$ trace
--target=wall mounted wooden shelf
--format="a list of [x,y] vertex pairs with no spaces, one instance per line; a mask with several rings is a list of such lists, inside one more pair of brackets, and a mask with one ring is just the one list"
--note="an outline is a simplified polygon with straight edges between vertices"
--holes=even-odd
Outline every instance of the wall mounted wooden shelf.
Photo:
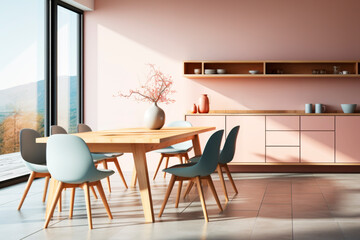
[[[360,77],[360,71],[359,69],[360,61],[184,61],[184,76],[188,78],[228,78],[251,77],[316,77],[316,78],[320,77],[327,78],[331,77],[346,78]],[[216,74],[206,74],[206,69],[214,69],[215,71],[219,69],[223,69],[227,72],[223,74],[214,73]],[[256,74],[250,74],[249,71],[256,71]],[[343,70],[347,72],[347,74],[343,74]],[[198,74],[194,74],[197,70]],[[334,73],[335,70],[339,73]]]

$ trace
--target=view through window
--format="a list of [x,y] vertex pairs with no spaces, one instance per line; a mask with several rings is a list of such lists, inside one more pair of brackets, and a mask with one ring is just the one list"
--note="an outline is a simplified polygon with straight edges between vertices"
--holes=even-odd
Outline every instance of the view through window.
[[58,125],[62,126],[70,133],[76,132],[77,125],[79,121],[79,71],[78,73],[79,65],[78,59],[79,59],[79,14],[58,5],[58,77],[57,79],[58,83],[57,90],[58,99],[57,103],[58,115]]
[[30,128],[35,129],[43,135],[44,131],[45,97],[44,64],[44,55],[45,33],[44,29],[45,9],[45,4],[44,0],[2,0],[0,10],[0,30],[1,34],[0,41],[1,50],[0,59],[0,154],[19,152],[19,131],[23,128]]

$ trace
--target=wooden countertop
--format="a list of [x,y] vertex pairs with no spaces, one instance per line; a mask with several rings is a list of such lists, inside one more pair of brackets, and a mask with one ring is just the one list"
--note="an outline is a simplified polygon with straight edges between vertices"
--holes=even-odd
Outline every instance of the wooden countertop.
[[352,113],[333,112],[331,113],[319,113],[321,114],[313,113],[305,113],[304,111],[300,110],[213,110],[208,113],[198,113],[194,114],[190,112],[187,112],[186,115],[191,116],[191,115],[196,116],[201,116],[232,115],[273,115],[296,116],[300,116],[298,115],[305,116],[360,116],[360,112]]

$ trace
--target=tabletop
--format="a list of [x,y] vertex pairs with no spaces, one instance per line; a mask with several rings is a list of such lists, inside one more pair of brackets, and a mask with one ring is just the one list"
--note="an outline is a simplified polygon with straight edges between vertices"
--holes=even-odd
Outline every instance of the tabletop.
[[[161,143],[173,140],[177,138],[183,138],[199,134],[205,132],[210,131],[215,129],[215,127],[181,127],[183,128],[175,127],[166,127],[159,130],[151,130],[144,128],[129,128],[113,130],[96,131],[90,132],[78,133],[72,134],[80,137],[87,143],[145,143]],[[48,138],[48,137],[36,138],[36,143],[46,143]]]

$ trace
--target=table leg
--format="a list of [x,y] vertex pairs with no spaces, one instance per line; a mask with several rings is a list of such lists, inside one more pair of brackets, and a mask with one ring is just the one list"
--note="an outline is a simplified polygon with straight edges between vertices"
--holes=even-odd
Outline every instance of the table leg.
[[132,177],[131,183],[131,187],[136,187],[137,179],[137,174],[135,165],[134,165]]
[[192,140],[194,150],[195,156],[200,156],[202,153],[200,145],[199,136],[197,135],[196,134]]
[[133,146],[133,153],[135,166],[138,179],[138,181],[141,197],[145,219],[146,222],[155,222],[152,200],[150,185],[147,166],[145,151],[145,146],[140,144],[136,144],[134,145]]

